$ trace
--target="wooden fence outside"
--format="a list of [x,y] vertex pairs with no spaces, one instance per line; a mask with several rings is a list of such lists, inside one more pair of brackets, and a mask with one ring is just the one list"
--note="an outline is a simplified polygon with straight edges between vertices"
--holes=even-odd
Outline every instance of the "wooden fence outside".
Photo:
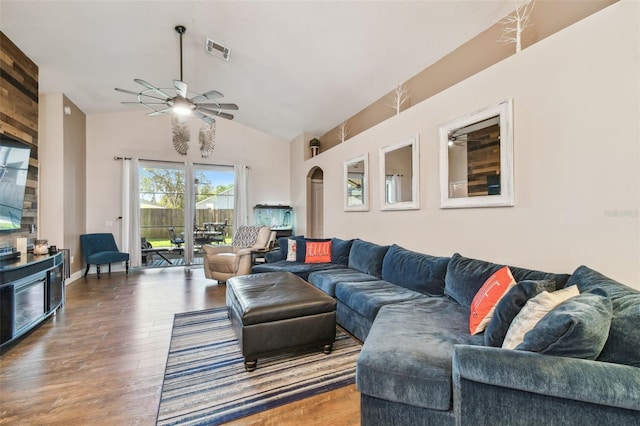
[[[141,237],[151,240],[158,239],[169,239],[169,228],[174,228],[177,235],[184,233],[184,209],[140,208],[140,215]],[[228,236],[233,228],[233,209],[197,209],[194,227],[203,228],[205,223],[227,223],[226,231]]]

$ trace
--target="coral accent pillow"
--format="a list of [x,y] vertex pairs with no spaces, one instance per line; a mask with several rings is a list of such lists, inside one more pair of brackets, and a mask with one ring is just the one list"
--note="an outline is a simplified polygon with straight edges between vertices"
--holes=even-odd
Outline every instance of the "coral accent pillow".
[[297,244],[296,240],[292,239],[288,239],[288,247],[286,261],[291,262],[295,262],[296,260],[296,252]]
[[307,241],[306,246],[305,263],[327,263],[331,262],[331,241],[319,242],[311,242]]
[[483,285],[474,297],[470,307],[470,321],[469,325],[470,333],[474,335],[484,331],[492,317],[496,306],[500,300],[516,282],[509,268],[506,266],[497,271],[487,279]]

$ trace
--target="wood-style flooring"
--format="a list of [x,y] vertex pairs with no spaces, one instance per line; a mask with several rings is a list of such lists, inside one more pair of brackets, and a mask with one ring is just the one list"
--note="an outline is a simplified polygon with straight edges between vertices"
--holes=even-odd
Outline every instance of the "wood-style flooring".
[[[159,269],[133,270],[128,276],[123,273],[102,274],[99,281],[94,275],[77,280],[67,286],[66,306],[0,356],[0,425],[154,425],[158,406],[174,314],[225,305],[225,286],[204,278],[202,268],[190,270],[180,267]],[[229,423],[235,425],[358,425],[360,416],[358,392],[353,385]]]

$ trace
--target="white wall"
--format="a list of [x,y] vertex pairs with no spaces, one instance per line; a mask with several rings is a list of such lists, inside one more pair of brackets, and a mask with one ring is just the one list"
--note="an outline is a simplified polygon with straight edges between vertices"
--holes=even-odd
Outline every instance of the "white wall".
[[[324,170],[324,236],[357,237],[383,244],[396,243],[410,249],[435,255],[451,255],[454,251],[470,257],[557,272],[571,272],[582,263],[633,287],[640,288],[640,135],[638,120],[640,116],[639,2],[623,0],[599,12],[386,121],[307,161],[300,160],[307,141],[299,139],[291,143],[291,197],[298,215],[303,213],[306,198],[304,181],[311,167],[318,166]],[[438,125],[506,99],[514,99],[514,157],[516,206],[507,208],[439,209]],[[402,141],[417,132],[420,136],[420,211],[380,211],[379,147]],[[370,157],[370,212],[343,212],[343,161],[368,152]]]
[[[202,122],[198,120],[189,120],[191,139],[187,156],[181,156],[173,148],[170,116],[147,117],[144,111],[133,108],[131,112],[87,116],[87,232],[113,232],[119,244],[121,236],[121,223],[115,219],[121,215],[121,185],[122,163],[114,160],[114,156],[137,157],[143,159],[229,165],[243,164],[249,166],[249,208],[259,203],[289,203],[289,146],[287,142],[232,121],[218,119],[215,138],[216,144],[213,154],[207,159],[201,159],[198,141],[198,132]],[[249,221],[253,220],[252,210]]]

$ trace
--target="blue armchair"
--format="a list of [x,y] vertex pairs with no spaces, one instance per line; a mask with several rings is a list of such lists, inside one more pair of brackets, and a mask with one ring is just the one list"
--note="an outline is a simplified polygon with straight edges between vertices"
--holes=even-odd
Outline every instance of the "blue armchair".
[[91,263],[96,265],[97,278],[100,279],[100,265],[109,264],[109,273],[111,273],[111,263],[121,262],[125,262],[126,273],[128,274],[129,264],[129,253],[120,252],[116,244],[113,234],[107,233],[96,233],[92,234],[84,234],[80,236],[82,251],[87,265],[84,276],[88,274]]

